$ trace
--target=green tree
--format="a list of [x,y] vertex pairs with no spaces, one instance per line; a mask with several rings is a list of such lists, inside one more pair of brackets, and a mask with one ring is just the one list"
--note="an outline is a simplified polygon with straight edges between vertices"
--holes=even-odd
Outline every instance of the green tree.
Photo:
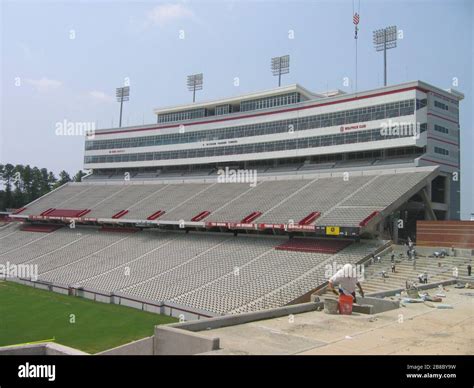
[[66,171],[62,170],[59,174],[59,180],[56,182],[55,187],[56,188],[66,183],[71,182],[71,180],[70,176]]
[[76,173],[76,174],[73,179],[74,182],[80,182],[82,181],[82,177],[86,175],[87,175],[84,171],[80,170]]
[[[44,195],[53,189],[72,180],[66,171],[61,171],[59,182],[53,172],[49,171],[45,168],[32,167],[29,165],[24,166],[19,164],[15,166],[11,164],[0,164],[0,210],[23,207],[29,203]],[[80,171],[76,174],[75,179],[80,179],[84,173]]]

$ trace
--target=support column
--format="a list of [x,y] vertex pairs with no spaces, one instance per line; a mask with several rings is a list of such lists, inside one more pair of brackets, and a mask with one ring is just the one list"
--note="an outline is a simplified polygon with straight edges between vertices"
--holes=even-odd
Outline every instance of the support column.
[[394,244],[398,244],[398,218],[396,217],[391,221],[393,222],[392,227],[393,228],[392,239],[394,243]]
[[431,205],[431,202],[427,192],[426,188],[423,188],[420,192],[420,194],[425,206],[425,218],[428,220],[437,220],[436,216]]

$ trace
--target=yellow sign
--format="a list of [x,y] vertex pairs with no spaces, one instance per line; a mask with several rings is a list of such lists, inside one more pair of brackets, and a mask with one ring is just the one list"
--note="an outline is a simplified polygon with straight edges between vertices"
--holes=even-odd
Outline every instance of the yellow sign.
[[339,235],[340,231],[340,228],[337,226],[327,226],[326,229],[326,234],[329,235]]

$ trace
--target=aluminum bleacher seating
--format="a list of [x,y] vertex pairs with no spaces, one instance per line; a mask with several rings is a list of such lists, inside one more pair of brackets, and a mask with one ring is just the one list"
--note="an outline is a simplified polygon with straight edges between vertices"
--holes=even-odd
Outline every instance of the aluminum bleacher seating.
[[281,306],[324,282],[324,267],[329,262],[355,262],[374,249],[375,245],[354,243],[336,253],[323,253],[275,250],[275,247],[287,241],[285,237],[243,236],[234,237],[224,234],[147,231],[132,234],[102,233],[93,228],[63,228],[50,233],[38,233],[23,231],[15,225],[11,233],[1,234],[2,248],[0,255],[0,265],[7,262],[37,265],[40,280],[58,284],[112,292],[119,292],[132,298],[181,303],[190,307],[220,314],[259,309],[263,306]]
[[245,217],[254,212],[261,212],[256,222],[273,223],[297,223],[313,211],[321,214],[311,223],[318,225],[358,226],[360,222],[375,211],[381,211],[411,190],[428,176],[432,171],[410,172],[383,172],[365,175],[349,171],[346,175],[310,177],[295,179],[262,180],[255,185],[251,183],[221,183],[217,179],[209,181],[188,181],[165,184],[161,181],[138,184],[137,182],[85,183],[68,184],[26,206],[20,215],[39,215],[51,208],[64,209],[64,214],[75,209],[90,210],[85,216],[91,218],[104,218],[109,219],[121,212],[120,220],[139,220],[146,221],[148,217],[159,210],[164,212],[160,217],[160,221],[190,221],[198,214],[204,211],[210,211],[204,221],[219,222],[241,222]]

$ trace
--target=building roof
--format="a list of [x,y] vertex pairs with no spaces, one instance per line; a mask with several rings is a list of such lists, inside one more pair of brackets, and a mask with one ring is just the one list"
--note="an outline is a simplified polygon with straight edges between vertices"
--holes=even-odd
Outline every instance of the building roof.
[[333,90],[322,93],[314,93],[298,84],[293,84],[291,85],[255,92],[245,94],[226,98],[201,102],[179,105],[154,109],[154,113],[157,114],[171,113],[193,109],[214,107],[218,105],[233,104],[240,104],[240,102],[291,93],[295,92],[299,93],[308,100],[331,97],[338,95],[345,94],[345,92],[340,90]]

